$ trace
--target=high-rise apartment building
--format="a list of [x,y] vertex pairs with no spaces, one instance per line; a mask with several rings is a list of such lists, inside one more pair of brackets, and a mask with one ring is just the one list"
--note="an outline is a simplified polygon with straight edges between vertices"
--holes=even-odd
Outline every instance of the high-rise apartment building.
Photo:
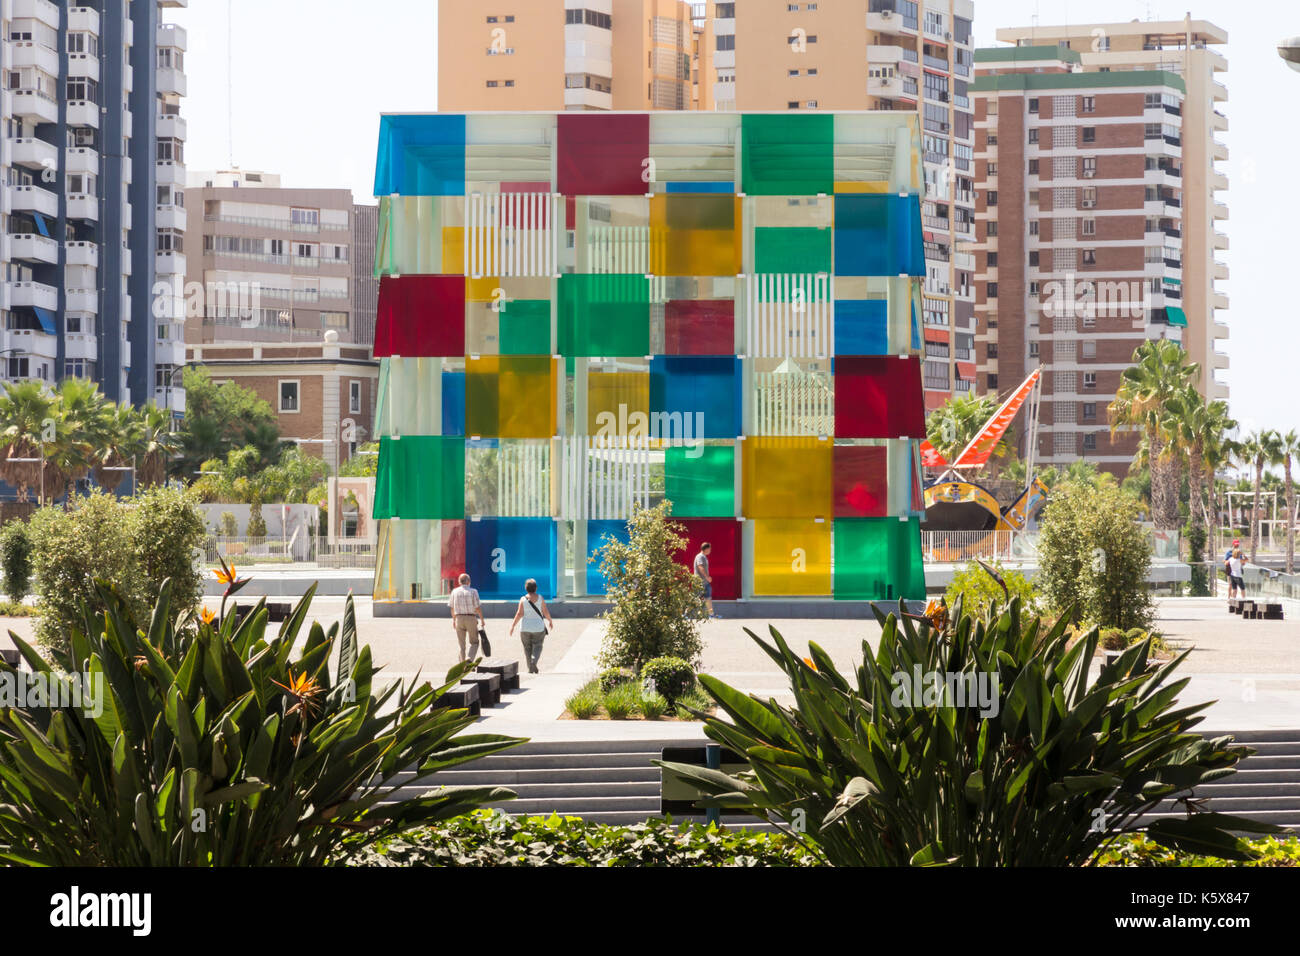
[[162,10],[187,6],[187,0],[103,0],[73,4],[62,0],[0,0],[4,80],[0,103],[5,135],[0,155],[6,189],[0,255],[5,271],[0,369],[6,380],[35,379],[52,383],[69,376],[95,379],[110,399],[141,404],[151,400],[182,415],[185,396],[170,374],[161,378],[155,369],[183,362],[180,328],[185,306],[173,280],[184,274],[184,144],[187,129],[179,108],[187,89],[183,58],[187,43],[185,29],[162,21]]
[[1228,119],[1221,110],[1229,95],[1216,75],[1228,69],[1227,59],[1213,47],[1227,43],[1227,32],[1209,22],[1188,17],[1181,20],[1006,28],[996,31],[999,40],[1020,45],[1066,46],[1079,55],[1079,64],[1085,72],[1164,71],[1180,77],[1184,87],[1181,114],[1171,122],[1178,127],[1179,157],[1182,170],[1181,204],[1183,280],[1181,306],[1188,318],[1183,340],[1192,360],[1201,365],[1201,392],[1210,398],[1227,398],[1228,386],[1216,378],[1215,371],[1228,368],[1228,357],[1219,344],[1230,335],[1222,314],[1228,307],[1228,298],[1217,290],[1216,281],[1228,279],[1228,267],[1217,259],[1216,252],[1228,248],[1228,239],[1218,224],[1228,218],[1228,208],[1219,193],[1228,189],[1228,180],[1215,164],[1227,161],[1228,149],[1214,134],[1228,129]]
[[623,110],[712,108],[711,89],[696,80],[707,71],[710,35],[702,20],[704,5],[672,0],[507,0],[498,9],[470,0],[444,0],[439,6],[439,109],[449,110]]

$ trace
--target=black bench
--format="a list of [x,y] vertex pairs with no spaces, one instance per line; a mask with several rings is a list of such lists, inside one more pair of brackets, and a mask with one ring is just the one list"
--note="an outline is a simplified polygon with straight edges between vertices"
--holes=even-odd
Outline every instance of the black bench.
[[479,696],[482,706],[489,707],[499,703],[501,698],[501,677],[499,673],[477,672],[463,675],[461,679],[462,684],[475,683],[479,688]]
[[476,668],[476,672],[500,675],[500,691],[503,693],[507,691],[520,689],[520,680],[518,670],[518,662],[500,658],[488,658],[481,661]]
[[14,669],[19,669],[21,653],[15,648],[13,649],[0,649],[0,659]]
[[271,622],[282,622],[287,620],[290,616],[292,612],[292,605],[288,603],[267,603],[268,619]]
[[1239,614],[1241,613],[1241,608],[1242,600],[1233,598],[1228,600],[1228,609],[1230,613]]
[[1284,620],[1283,605],[1280,603],[1267,603],[1263,603],[1262,619],[1271,620]]
[[450,688],[435,701],[435,706],[442,707],[463,708],[468,710],[475,718],[481,714],[481,703],[479,685],[475,683],[459,683]]

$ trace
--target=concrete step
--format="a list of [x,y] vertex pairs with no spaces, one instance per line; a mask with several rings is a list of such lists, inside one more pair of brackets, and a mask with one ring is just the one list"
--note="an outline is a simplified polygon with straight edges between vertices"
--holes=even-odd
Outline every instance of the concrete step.
[[1300,769],[1244,769],[1220,780],[1202,785],[1203,789],[1221,786],[1232,786],[1289,783],[1300,787]]
[[[1289,797],[1300,807],[1300,783],[1272,783],[1238,784],[1231,782],[1217,783],[1203,785],[1196,788],[1197,795],[1218,801],[1225,798],[1253,796],[1266,797]],[[1227,778],[1229,782],[1236,778]]]
[[558,797],[539,799],[503,801],[496,806],[513,815],[541,815],[548,816],[552,813],[586,817],[590,814],[605,812],[638,812],[643,818],[659,815],[660,800],[656,797],[590,797],[562,798]]
[[[1294,794],[1282,796],[1253,795],[1234,797],[1225,797],[1215,796],[1209,797],[1204,805],[1206,809],[1217,812],[1251,816],[1253,811],[1286,810],[1291,809],[1295,815],[1300,816],[1300,802]],[[1168,810],[1173,808],[1163,803],[1157,809]]]
[[1300,752],[1283,755],[1263,755],[1251,756],[1237,765],[1239,771],[1280,770],[1293,770],[1300,771]]
[[[482,769],[442,771],[432,776],[429,783],[415,785],[427,789],[431,786],[492,785],[511,786],[542,783],[654,782],[656,787],[660,778],[659,767],[648,766],[586,768],[582,767],[568,767],[516,770],[496,770]],[[395,782],[405,787],[409,786],[414,774],[402,774]]]
[[556,754],[587,755],[597,753],[652,753],[657,757],[664,748],[687,745],[694,742],[675,739],[568,741],[544,741],[530,742],[510,749],[495,757],[518,755]]
[[[658,806],[660,791],[658,781],[628,782],[618,780],[590,783],[566,781],[524,784],[503,782],[498,779],[485,782],[489,785],[504,786],[514,791],[520,800],[567,798],[630,797],[652,800]],[[398,790],[399,798],[409,798],[427,791],[427,787],[405,787]],[[460,782],[444,784],[460,786]]]
[[625,751],[587,753],[567,753],[513,754],[508,752],[476,760],[472,765],[476,769],[499,771],[508,770],[529,770],[563,768],[623,767],[651,767],[650,760],[659,758],[659,752]]
[[1233,736],[1237,743],[1252,744],[1259,742],[1292,742],[1300,746],[1300,729],[1276,729],[1272,730],[1225,731],[1198,731],[1204,736],[1212,739],[1224,736]]
[[[1236,814],[1258,822],[1263,822],[1300,830],[1300,808],[1293,808],[1288,810],[1263,810]],[[1178,812],[1153,812],[1142,819],[1147,822],[1162,817],[1185,817],[1186,813]]]
[[1246,760],[1250,760],[1263,756],[1275,756],[1300,755],[1300,740],[1279,741],[1237,741],[1233,743],[1253,748],[1257,752]]

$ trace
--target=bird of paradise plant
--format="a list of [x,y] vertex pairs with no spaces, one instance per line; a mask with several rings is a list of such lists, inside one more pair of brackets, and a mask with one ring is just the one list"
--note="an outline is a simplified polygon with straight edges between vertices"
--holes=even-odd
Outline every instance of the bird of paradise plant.
[[226,606],[228,599],[248,584],[252,578],[238,578],[236,567],[232,561],[229,565],[219,553],[218,558],[221,568],[212,570],[218,581],[227,585],[222,597],[221,608],[218,626],[224,625]]

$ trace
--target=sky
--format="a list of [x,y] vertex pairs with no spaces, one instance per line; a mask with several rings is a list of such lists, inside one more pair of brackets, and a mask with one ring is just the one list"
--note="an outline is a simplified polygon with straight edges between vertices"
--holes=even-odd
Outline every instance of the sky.
[[[437,105],[437,0],[196,0],[188,9],[168,10],[168,18],[188,28],[188,95],[181,110],[188,120],[187,165],[190,170],[239,167],[281,174],[287,187],[351,188],[358,202],[371,197],[379,115],[384,112],[433,111]],[[1218,77],[1229,89],[1229,101],[1219,107],[1230,119],[1229,131],[1218,134],[1229,148],[1229,161],[1219,165],[1228,178],[1230,218],[1218,228],[1229,236],[1230,249],[1219,253],[1231,276],[1217,285],[1230,299],[1230,309],[1219,317],[1230,326],[1231,337],[1218,346],[1230,355],[1231,368],[1218,374],[1229,386],[1231,411],[1245,429],[1297,427],[1294,402],[1278,386],[1296,382],[1297,336],[1289,293],[1270,291],[1278,278],[1296,271],[1295,234],[1283,231],[1296,222],[1297,192],[1289,187],[1300,151],[1300,125],[1294,122],[1300,79],[1276,54],[1278,41],[1300,33],[1300,4],[1278,0],[975,0],[976,46],[993,46],[998,27],[1095,22],[1182,18],[1186,12],[1226,29],[1229,72]],[[228,14],[234,43],[228,43]]]

